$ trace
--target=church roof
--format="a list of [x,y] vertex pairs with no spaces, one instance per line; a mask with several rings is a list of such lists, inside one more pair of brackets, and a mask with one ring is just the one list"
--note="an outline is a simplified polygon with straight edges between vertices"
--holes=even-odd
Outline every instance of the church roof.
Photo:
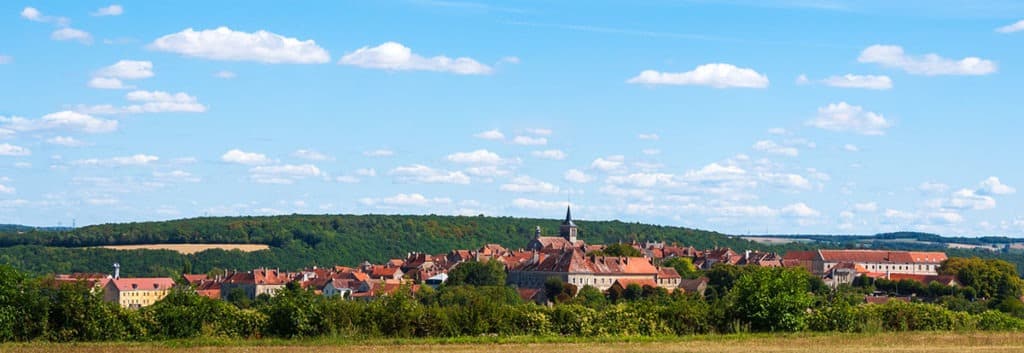
[[572,219],[571,212],[571,206],[567,206],[567,211],[565,219],[562,223],[562,225],[575,226],[575,225]]

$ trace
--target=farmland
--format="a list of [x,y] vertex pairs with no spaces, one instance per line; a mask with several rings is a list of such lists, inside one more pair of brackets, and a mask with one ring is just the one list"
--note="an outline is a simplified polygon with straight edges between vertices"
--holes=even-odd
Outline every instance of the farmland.
[[852,352],[1018,352],[1024,350],[1024,343],[1018,333],[939,332],[917,332],[912,333],[844,334],[777,334],[711,335],[676,338],[624,338],[572,339],[557,337],[487,337],[451,340],[397,340],[343,341],[331,339],[313,340],[249,340],[173,341],[138,343],[57,344],[45,343],[10,344],[0,346],[0,351],[34,353],[61,351],[66,353],[121,352],[155,352],[159,353],[192,352],[228,353],[239,352],[272,353],[316,350],[320,352],[347,352],[358,351],[386,353],[415,351],[426,353],[470,353],[499,350],[510,353],[547,351],[608,353],[615,352],[736,352],[841,353]]
[[212,249],[221,249],[226,251],[235,250],[239,250],[245,252],[251,252],[263,250],[268,250],[270,247],[264,244],[150,244],[146,245],[117,245],[99,246],[102,248],[117,250],[169,250],[188,255]]

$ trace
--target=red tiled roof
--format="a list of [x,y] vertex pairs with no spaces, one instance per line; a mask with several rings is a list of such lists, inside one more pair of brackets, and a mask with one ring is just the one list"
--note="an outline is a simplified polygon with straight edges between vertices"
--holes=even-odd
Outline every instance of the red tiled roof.
[[208,276],[205,274],[183,274],[184,279],[189,283],[192,284],[196,284],[204,280],[208,279]]
[[919,252],[876,250],[819,250],[820,255],[824,261],[833,262],[862,262],[885,263],[938,263],[947,259],[946,254],[941,252]]
[[817,251],[789,251],[784,255],[784,259],[789,260],[808,261],[812,261],[818,258],[818,254]]
[[112,279],[109,284],[115,286],[120,291],[143,291],[166,290],[174,286],[175,282],[170,278],[163,277],[159,278],[128,278]]
[[662,279],[681,278],[681,277],[675,268],[669,267],[660,267],[658,273],[657,278]]

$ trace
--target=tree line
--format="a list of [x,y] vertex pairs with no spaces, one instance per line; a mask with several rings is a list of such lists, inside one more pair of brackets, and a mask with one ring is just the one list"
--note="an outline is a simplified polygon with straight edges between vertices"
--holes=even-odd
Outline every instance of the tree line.
[[962,290],[945,289],[922,293],[908,302],[896,300],[881,304],[864,304],[864,295],[879,290],[874,283],[831,288],[801,268],[738,267],[720,264],[702,274],[711,280],[707,295],[631,285],[621,291],[602,292],[591,286],[579,288],[551,277],[543,287],[548,306],[522,300],[515,289],[504,285],[504,270],[496,263],[464,263],[455,268],[449,282],[437,288],[405,286],[393,294],[369,301],[325,297],[292,283],[272,297],[263,295],[254,300],[217,300],[201,297],[187,287],[176,287],[166,298],[151,306],[134,311],[102,300],[102,295],[80,283],[57,284],[44,278],[34,278],[8,266],[0,266],[0,341],[57,341],[152,340],[209,337],[246,339],[268,337],[454,337],[488,335],[593,336],[659,336],[753,332],[795,332],[799,331],[862,332],[925,330],[1024,330],[1024,310],[1020,309],[1021,282],[1014,268],[999,260],[951,259],[942,269],[964,281]]

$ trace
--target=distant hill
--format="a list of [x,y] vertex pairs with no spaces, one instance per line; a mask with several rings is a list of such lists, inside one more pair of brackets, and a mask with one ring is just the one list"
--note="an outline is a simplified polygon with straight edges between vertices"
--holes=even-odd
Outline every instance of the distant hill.
[[[84,271],[107,271],[113,262],[120,262],[124,275],[171,273],[187,268],[192,271],[205,272],[215,268],[244,269],[263,266],[293,269],[316,265],[353,265],[365,260],[380,262],[392,257],[403,257],[409,252],[446,253],[453,249],[474,249],[491,242],[513,249],[523,248],[533,236],[536,227],[540,225],[545,235],[556,234],[561,220],[504,217],[415,215],[289,215],[260,217],[212,217],[153,222],[106,224],[54,231],[36,230],[0,233],[0,261],[36,273]],[[694,246],[698,248],[731,247],[738,250],[775,248],[716,232],[695,229],[613,221],[582,221],[576,221],[580,229],[580,238],[589,243],[607,243],[650,240]],[[82,247],[110,245],[157,244],[163,243],[202,243],[267,244],[271,249],[248,253],[210,250],[190,255],[154,250],[117,251]]]
[[70,227],[37,227],[29,226],[14,224],[0,224],[0,233],[13,232],[24,232],[36,230],[55,231],[70,230]]

